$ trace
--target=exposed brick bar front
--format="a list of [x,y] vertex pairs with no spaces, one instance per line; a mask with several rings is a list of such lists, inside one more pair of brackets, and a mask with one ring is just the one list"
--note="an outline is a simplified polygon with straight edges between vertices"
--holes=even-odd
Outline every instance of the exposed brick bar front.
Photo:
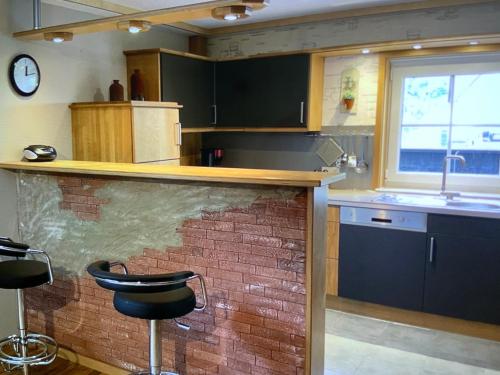
[[[130,256],[126,262],[130,272],[151,274],[183,270],[190,270],[202,274],[206,279],[209,297],[209,307],[203,312],[194,312],[180,320],[192,326],[189,332],[182,331],[174,324],[165,320],[163,327],[163,365],[182,374],[303,374],[305,365],[306,305],[305,273],[306,245],[306,197],[304,192],[291,199],[257,199],[249,206],[202,212],[201,218],[187,219],[176,230],[182,241],[182,246],[163,248],[144,248],[142,254]],[[97,286],[92,278],[59,272],[55,285],[32,289],[27,293],[28,321],[30,330],[51,335],[63,346],[83,355],[127,369],[148,368],[148,335],[147,322],[123,316],[113,309],[112,293]],[[106,185],[106,179],[62,177],[57,180],[62,194],[60,209],[73,214],[81,221],[99,222],[102,208],[108,201],[96,197],[95,191]],[[102,254],[101,259],[108,259],[106,254]]]

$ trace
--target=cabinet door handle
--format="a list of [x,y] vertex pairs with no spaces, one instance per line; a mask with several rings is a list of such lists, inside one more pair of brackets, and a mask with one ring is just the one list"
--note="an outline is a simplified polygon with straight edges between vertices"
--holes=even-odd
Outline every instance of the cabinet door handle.
[[213,105],[211,106],[213,109],[213,121],[211,123],[212,125],[216,125],[217,123],[217,105]]
[[303,124],[304,122],[304,101],[300,102],[300,123]]
[[429,253],[429,262],[433,264],[434,256],[435,238],[433,237],[430,238]]
[[181,146],[182,144],[182,124],[179,122],[177,122],[176,125],[177,125],[178,137],[177,141],[177,145]]

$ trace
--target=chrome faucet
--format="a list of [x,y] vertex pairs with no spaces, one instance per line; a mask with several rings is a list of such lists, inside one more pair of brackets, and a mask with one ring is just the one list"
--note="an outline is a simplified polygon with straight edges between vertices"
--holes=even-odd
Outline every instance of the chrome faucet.
[[442,179],[441,190],[440,195],[445,196],[447,200],[451,200],[455,197],[461,196],[459,192],[450,192],[446,191],[446,184],[448,169],[448,160],[456,160],[460,161],[461,165],[464,166],[466,162],[464,157],[460,155],[449,155],[444,157],[443,162],[443,168]]

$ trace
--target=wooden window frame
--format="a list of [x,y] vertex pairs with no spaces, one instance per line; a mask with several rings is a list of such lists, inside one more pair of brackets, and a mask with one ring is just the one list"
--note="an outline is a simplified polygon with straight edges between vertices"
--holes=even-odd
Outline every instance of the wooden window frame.
[[434,57],[458,54],[468,54],[492,52],[500,52],[500,44],[488,44],[488,45],[444,47],[428,49],[403,51],[393,51],[383,52],[379,54],[379,63],[376,115],[373,149],[372,176],[372,188],[377,189],[385,186],[385,172],[387,165],[388,156],[389,130],[389,90],[391,71],[390,60],[397,58],[428,57]]

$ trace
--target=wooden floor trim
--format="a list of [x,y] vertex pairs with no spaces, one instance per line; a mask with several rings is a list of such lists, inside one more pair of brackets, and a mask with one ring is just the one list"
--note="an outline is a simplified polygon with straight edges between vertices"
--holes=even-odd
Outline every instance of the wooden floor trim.
[[59,348],[58,356],[69,361],[100,372],[109,375],[129,375],[130,371],[125,370],[85,356],[74,352],[68,349],[63,348]]
[[496,341],[500,341],[500,326],[496,325],[464,320],[426,313],[395,308],[337,297],[331,295],[327,295],[326,308],[335,310],[394,322],[443,331]]

